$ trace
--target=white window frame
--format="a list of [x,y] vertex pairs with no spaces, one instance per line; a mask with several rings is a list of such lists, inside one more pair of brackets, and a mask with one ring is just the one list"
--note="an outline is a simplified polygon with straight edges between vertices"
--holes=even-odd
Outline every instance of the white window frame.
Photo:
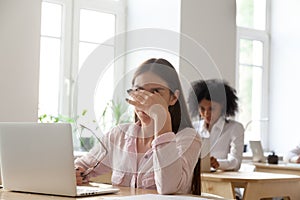
[[[72,66],[70,75],[69,79],[70,85],[71,90],[74,91],[74,86],[78,73],[79,65],[78,67],[79,51],[79,21],[80,9],[85,9],[113,14],[116,16],[116,34],[124,32],[125,28],[125,6],[124,1],[106,0],[101,0],[101,4],[99,4],[99,0],[74,0],[73,9],[74,13],[73,14],[73,21],[76,23],[73,23],[73,29],[72,60]],[[75,109],[77,104],[76,99],[72,99],[75,100],[68,105],[70,113],[68,114],[76,116],[77,111]],[[124,69],[124,67],[116,66],[115,67],[115,72],[114,79],[118,79],[116,71],[123,73],[120,69]],[[114,46],[115,50],[115,56],[117,51],[122,51],[124,48],[124,44],[122,45],[118,44],[118,47]],[[118,67],[117,71],[116,69]]]
[[[264,132],[260,136],[262,142],[264,147],[266,147],[266,151],[269,147],[269,139],[268,141],[269,135],[269,51],[270,39],[269,30],[270,22],[269,18],[270,14],[270,7],[271,1],[266,0],[266,26],[265,30],[260,30],[241,27],[237,27],[236,51],[236,88],[239,88],[239,70],[240,64],[239,59],[240,51],[239,53],[240,45],[240,40],[242,39],[255,40],[259,41],[263,43],[263,61],[262,65],[263,69],[262,80],[262,88],[261,110],[260,119],[253,119],[253,121],[258,121],[265,124],[263,131],[261,128],[261,133]],[[250,125],[251,121],[244,126]]]
[[[76,110],[74,111],[76,100],[73,99],[74,91],[74,87],[76,79],[78,73],[79,37],[79,15],[80,9],[86,9],[109,13],[116,15],[116,34],[124,32],[125,28],[125,17],[126,1],[104,0],[42,0],[45,2],[53,3],[62,5],[63,9],[62,16],[62,34],[60,71],[59,98],[59,104],[58,113],[63,115],[70,116],[76,116]],[[118,47],[115,46],[115,51],[121,52],[125,49],[125,44],[118,44]],[[118,72],[116,75],[124,73],[120,69],[120,64],[118,67]]]

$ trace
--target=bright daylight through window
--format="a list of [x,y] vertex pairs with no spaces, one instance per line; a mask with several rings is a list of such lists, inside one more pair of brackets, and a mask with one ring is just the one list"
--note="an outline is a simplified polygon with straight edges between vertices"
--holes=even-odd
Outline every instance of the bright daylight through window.
[[[122,23],[124,6],[121,1],[108,1],[104,0],[94,1],[79,0],[75,1],[71,0],[43,0],[41,10],[42,15],[41,22],[40,68],[39,99],[39,108],[38,113],[40,122],[73,122],[79,118],[85,118],[85,122],[92,122],[83,124],[94,130],[98,127],[97,121],[101,117],[106,110],[107,116],[114,112],[106,107],[114,105],[107,103],[112,101],[112,97],[114,88],[114,65],[110,65],[101,79],[99,84],[104,84],[106,87],[101,87],[101,91],[94,91],[95,105],[86,106],[85,98],[80,98],[77,94],[78,86],[76,82],[81,69],[82,69],[86,60],[95,49],[101,46],[108,52],[111,60],[114,60],[115,48],[114,40],[111,40],[119,30],[121,32]],[[80,96],[86,96],[84,89]],[[109,121],[105,121],[108,128]],[[106,120],[111,120],[108,116]],[[91,116],[90,113],[96,113]]]
[[237,89],[240,100],[240,111],[238,116],[238,120],[243,123],[246,129],[245,132],[245,144],[250,140],[260,140],[266,137],[268,124],[268,112],[267,108],[268,94],[267,96],[268,88],[268,45],[269,45],[267,13],[268,9],[267,10],[268,0],[237,0],[237,70],[238,68],[237,77]]

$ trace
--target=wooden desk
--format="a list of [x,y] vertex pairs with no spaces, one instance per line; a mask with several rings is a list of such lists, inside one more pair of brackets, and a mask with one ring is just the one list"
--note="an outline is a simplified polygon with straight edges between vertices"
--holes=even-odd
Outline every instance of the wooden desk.
[[[11,200],[102,200],[108,197],[116,197],[129,196],[147,194],[157,194],[157,190],[139,189],[127,187],[119,187],[121,191],[115,194],[99,195],[87,197],[65,197],[61,196],[47,195],[37,194],[27,193],[15,192],[5,191],[2,189],[0,189],[0,199]],[[202,194],[201,197],[209,199],[213,199],[226,200],[222,198],[216,198],[212,195],[206,194]],[[192,195],[186,195],[189,196],[194,196]],[[200,196],[195,196],[198,197]]]
[[263,163],[253,163],[253,164],[255,167],[255,171],[260,172],[269,172],[274,173],[289,174],[300,175],[300,164],[288,163],[271,164]]
[[281,174],[268,173],[260,172],[226,172],[219,171],[212,173],[202,173],[202,191],[205,192],[219,195],[225,198],[235,198],[234,188],[245,188],[243,198],[245,200],[256,200],[261,198],[276,197],[284,197],[289,196],[292,200],[296,200],[300,199],[300,194],[299,190],[300,186],[300,176],[295,175]]
[[157,194],[156,190],[137,189],[128,187],[119,187],[121,191],[115,194],[99,195],[98,195],[86,197],[67,197],[51,195],[35,194],[29,193],[13,192],[0,190],[0,199],[11,200],[100,200],[105,198],[106,197],[110,197],[127,196],[143,194]]

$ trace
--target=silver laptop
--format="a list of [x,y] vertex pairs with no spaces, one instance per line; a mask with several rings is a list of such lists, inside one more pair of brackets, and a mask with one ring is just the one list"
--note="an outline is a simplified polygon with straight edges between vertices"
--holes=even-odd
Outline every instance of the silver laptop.
[[262,146],[261,141],[249,141],[250,146],[252,153],[252,158],[253,162],[266,162],[266,156],[265,158]]
[[74,165],[72,129],[70,124],[56,123],[0,123],[0,157],[2,181],[3,188],[6,190],[47,194],[69,196],[80,196],[101,194],[114,193],[118,192],[119,188],[109,187],[102,188],[98,187],[80,186],[76,186],[76,177]]

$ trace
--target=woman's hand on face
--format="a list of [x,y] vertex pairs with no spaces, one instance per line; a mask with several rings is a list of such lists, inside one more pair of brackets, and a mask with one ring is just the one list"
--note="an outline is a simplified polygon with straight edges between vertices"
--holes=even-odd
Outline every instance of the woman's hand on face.
[[166,101],[159,93],[155,91],[152,93],[148,91],[144,90],[133,90],[129,92],[129,94],[132,99],[127,99],[127,102],[132,105],[136,107],[137,110],[140,110],[144,112],[152,118],[157,118],[161,116],[162,117],[161,115],[165,116],[167,114],[163,114],[162,111],[164,112],[168,112],[168,105]]
[[153,120],[154,124],[154,136],[158,136],[164,133],[173,131],[172,130],[172,124],[170,114],[168,110],[169,105],[167,101],[160,93],[156,91],[150,92],[146,90],[139,90],[135,91],[130,91],[128,92],[132,99],[127,99],[127,102],[132,105],[135,106],[135,110],[138,112],[143,112],[147,115]]

